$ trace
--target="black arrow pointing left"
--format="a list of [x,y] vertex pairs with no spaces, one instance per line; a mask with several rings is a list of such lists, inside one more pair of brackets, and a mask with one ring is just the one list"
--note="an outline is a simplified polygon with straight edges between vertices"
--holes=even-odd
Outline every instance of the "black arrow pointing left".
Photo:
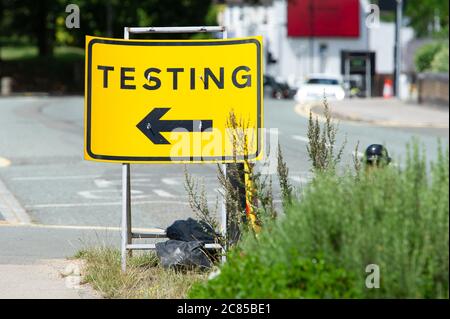
[[161,117],[165,115],[171,108],[154,108],[144,119],[137,124],[137,128],[145,135],[155,144],[169,144],[171,143],[160,134],[162,132],[170,132],[176,129],[180,128],[185,130],[189,132],[203,132],[212,128],[213,126],[213,120],[161,120]]

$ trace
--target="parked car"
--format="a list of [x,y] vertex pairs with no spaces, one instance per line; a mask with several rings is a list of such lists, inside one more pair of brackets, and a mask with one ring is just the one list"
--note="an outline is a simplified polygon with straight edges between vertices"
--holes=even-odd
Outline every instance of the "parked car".
[[286,83],[285,83],[278,81],[272,76],[268,75],[264,75],[264,93],[267,94],[276,99],[288,99],[293,98],[296,92],[297,91],[293,89]]
[[295,100],[298,102],[317,101],[322,100],[325,96],[329,100],[343,100],[345,97],[345,91],[342,84],[340,77],[331,75],[321,74],[316,74],[308,77],[305,83],[301,85],[295,96]]

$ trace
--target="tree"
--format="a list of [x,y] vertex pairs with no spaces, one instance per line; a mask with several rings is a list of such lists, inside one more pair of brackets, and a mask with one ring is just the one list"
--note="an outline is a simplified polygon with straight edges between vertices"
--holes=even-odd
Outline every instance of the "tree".
[[[438,30],[435,29],[444,29],[448,28],[448,0],[403,0],[406,18],[409,19],[409,25],[415,29],[417,36],[426,36]],[[397,5],[397,0],[370,0],[371,3],[379,5],[382,12],[381,18],[391,22],[395,20],[395,13]]]
[[[70,34],[70,44],[74,45],[83,46],[85,35],[123,37],[123,26],[168,26],[205,25],[207,14],[212,4],[212,0],[149,0],[145,1],[131,0],[73,0],[69,2],[79,6],[80,10],[80,29],[66,29],[64,24],[57,24],[57,21],[64,21],[67,15],[65,8],[68,2],[63,0],[0,0],[0,8],[3,8],[5,19],[1,26],[3,30],[8,30],[8,37],[16,35],[28,38],[31,43],[35,43],[38,47],[40,56],[47,56],[52,54],[55,41],[55,31]],[[155,35],[152,37],[168,37],[168,35]],[[178,38],[190,35],[174,35]]]
[[449,18],[448,14],[449,8],[449,4],[448,0],[404,0],[406,4],[406,15],[410,20],[410,24],[415,30],[418,36],[425,36],[437,31],[437,29],[443,29],[448,28],[449,22]]
[[64,7],[61,0],[42,0],[38,1],[28,0],[19,0],[15,1],[9,0],[0,0],[2,2],[4,21],[2,27],[9,31],[6,35],[10,37],[15,35],[18,36],[27,37],[32,42],[37,44],[40,56],[47,56],[53,53],[55,20],[59,12],[64,12]]

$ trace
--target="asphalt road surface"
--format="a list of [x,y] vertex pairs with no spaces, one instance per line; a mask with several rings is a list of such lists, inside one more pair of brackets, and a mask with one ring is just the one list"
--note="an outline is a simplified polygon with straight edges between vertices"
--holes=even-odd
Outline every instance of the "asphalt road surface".
[[[0,254],[4,262],[21,254],[29,257],[46,255],[51,258],[66,254],[80,246],[80,238],[89,237],[89,241],[104,240],[109,231],[116,242],[121,219],[121,165],[90,162],[83,160],[83,97],[29,97],[0,98],[0,195],[4,195],[0,207]],[[141,228],[166,227],[175,220],[192,216],[184,186],[184,165],[142,165],[132,165],[132,202],[133,226]],[[307,182],[310,168],[306,149],[307,119],[294,112],[295,101],[265,100],[265,126],[273,133],[265,139],[272,141],[270,150],[274,150],[279,140],[291,173],[291,181],[295,186]],[[384,127],[376,127],[359,123],[344,123],[340,124],[339,144],[347,139],[344,164],[351,164],[355,145],[359,141],[362,149],[372,143],[381,143],[387,146],[393,158],[397,160],[404,158],[405,144],[416,136],[426,147],[430,159],[435,158],[438,136],[448,143],[448,129]],[[215,165],[191,165],[185,166],[205,187],[209,200],[213,205],[218,195],[218,185]],[[17,214],[8,213],[7,204],[15,207]],[[67,244],[63,250],[58,245],[58,241]],[[276,184],[276,175],[272,175]],[[29,225],[20,226],[21,222]]]

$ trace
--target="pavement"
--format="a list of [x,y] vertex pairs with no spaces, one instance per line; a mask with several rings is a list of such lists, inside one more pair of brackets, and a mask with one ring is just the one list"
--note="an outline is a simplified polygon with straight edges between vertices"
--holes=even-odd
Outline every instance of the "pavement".
[[[0,299],[97,299],[102,297],[90,287],[82,284],[82,280],[79,262],[67,260],[55,259],[57,260],[41,260],[37,263],[22,265],[18,265],[0,264]],[[64,275],[66,271],[68,275]]]
[[[449,111],[448,107],[441,107],[404,102],[397,99],[389,99],[375,98],[373,99],[354,99],[330,103],[330,110],[334,118],[340,119],[340,120],[380,126],[389,127],[431,128],[436,128],[449,129]],[[316,114],[323,115],[323,107],[321,103],[300,107],[300,111],[304,114],[310,110]]]
[[83,268],[79,260],[71,259],[75,252],[84,247],[103,245],[108,246],[120,244],[119,232],[114,229],[109,229],[57,228],[50,226],[31,224],[10,224],[2,223],[0,227],[0,299],[93,299],[102,298],[89,285],[83,284],[82,277]]
[[[0,298],[11,297],[73,298],[96,297],[71,286],[55,269],[59,269],[80,249],[93,245],[111,245],[119,247],[120,238],[121,190],[121,167],[117,164],[88,162],[83,160],[83,96],[43,97],[31,96],[0,98]],[[206,188],[208,201],[213,208],[218,195],[218,184],[215,165],[156,165],[131,165],[133,227],[142,229],[165,228],[175,220],[195,216],[189,206],[184,188],[184,167]],[[306,151],[308,119],[296,113],[296,103],[291,100],[280,101],[265,99],[265,127],[271,132],[266,137],[270,163],[275,163],[275,147],[279,141],[290,172],[290,178],[293,185],[299,187],[307,183],[310,176],[310,164]],[[337,141],[338,145],[347,140],[342,165],[351,165],[355,146],[358,141],[362,148],[373,143],[385,144],[395,160],[403,158],[406,143],[416,136],[427,148],[428,159],[437,158],[436,148],[440,137],[448,144],[448,128],[434,127],[411,127],[408,123],[387,127],[365,122],[342,121]],[[276,205],[281,209],[276,169],[270,164],[266,172],[273,178]],[[435,116],[426,112],[421,118],[428,121]],[[364,106],[364,100],[350,101]],[[448,110],[440,116],[448,120]]]

